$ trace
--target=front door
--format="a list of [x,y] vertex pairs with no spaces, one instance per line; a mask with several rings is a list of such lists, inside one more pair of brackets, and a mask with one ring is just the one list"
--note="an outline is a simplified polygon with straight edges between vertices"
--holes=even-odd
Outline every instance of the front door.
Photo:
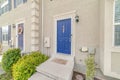
[[57,53],[70,54],[71,54],[71,18],[67,18],[69,19],[57,20]]
[[24,25],[25,24],[21,23],[19,24],[18,25],[18,49],[19,47],[22,51],[24,47]]

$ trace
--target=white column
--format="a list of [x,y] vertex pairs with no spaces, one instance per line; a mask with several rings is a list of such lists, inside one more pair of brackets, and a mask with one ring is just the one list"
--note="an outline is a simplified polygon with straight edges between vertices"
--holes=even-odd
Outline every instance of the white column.
[[39,45],[40,47],[40,35],[39,30],[40,32],[39,28],[40,30],[39,25],[40,27],[40,21],[39,16],[40,18],[39,11],[40,13],[39,9],[40,11],[39,7],[40,9],[39,5],[40,6],[39,4],[40,0],[31,0],[32,4],[31,5],[31,51],[36,51],[40,49]]

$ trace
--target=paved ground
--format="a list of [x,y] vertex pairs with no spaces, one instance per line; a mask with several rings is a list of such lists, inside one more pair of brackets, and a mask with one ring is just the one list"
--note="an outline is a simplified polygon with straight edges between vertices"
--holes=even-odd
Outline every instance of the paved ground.
[[2,56],[2,55],[0,55],[0,75],[6,72],[3,71],[1,64]]
[[2,55],[0,55],[0,63],[2,59]]
[[[85,75],[80,73],[74,72],[73,77],[73,79],[71,80],[85,80]],[[98,79],[96,78],[93,80],[120,80],[120,79],[111,78],[111,77],[101,75],[103,76],[99,77],[102,79]]]
[[[75,72],[74,71],[72,80],[85,80],[85,75],[77,72]],[[99,80],[101,79],[94,78],[94,80]]]
[[0,65],[0,75],[5,73],[1,67]]

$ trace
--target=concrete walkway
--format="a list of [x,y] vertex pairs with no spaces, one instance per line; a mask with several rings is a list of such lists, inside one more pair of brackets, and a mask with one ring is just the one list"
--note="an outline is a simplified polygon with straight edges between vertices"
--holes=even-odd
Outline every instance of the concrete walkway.
[[0,55],[0,63],[2,60],[2,55]]
[[2,68],[1,62],[2,60],[2,55],[0,55],[0,75],[5,73],[5,72]]

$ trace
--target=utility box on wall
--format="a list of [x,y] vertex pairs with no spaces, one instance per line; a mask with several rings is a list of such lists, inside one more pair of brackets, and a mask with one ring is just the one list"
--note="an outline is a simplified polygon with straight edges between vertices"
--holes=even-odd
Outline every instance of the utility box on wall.
[[50,38],[49,37],[45,37],[44,40],[44,47],[49,48],[50,46]]

